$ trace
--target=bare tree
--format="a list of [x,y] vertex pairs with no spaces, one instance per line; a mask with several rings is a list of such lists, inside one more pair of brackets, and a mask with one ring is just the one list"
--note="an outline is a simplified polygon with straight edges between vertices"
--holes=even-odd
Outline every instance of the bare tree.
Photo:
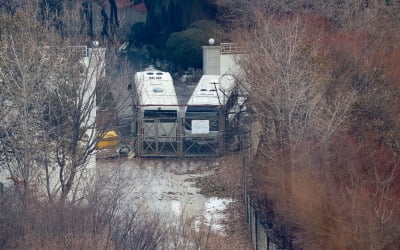
[[[222,22],[227,22],[236,26],[244,25],[255,22],[255,17],[252,10],[256,9],[261,12],[279,16],[294,14],[305,13],[315,15],[330,21],[332,25],[337,27],[359,31],[371,31],[371,22],[378,26],[383,25],[387,26],[390,25],[394,26],[399,23],[398,14],[400,6],[397,1],[361,0],[302,0],[292,1],[270,0],[255,0],[251,1],[235,0],[214,0],[219,9],[219,13]],[[379,29],[375,31],[383,31]]]
[[34,32],[40,30],[33,30],[29,31],[29,27],[25,21],[26,16],[19,16],[23,20],[18,24],[14,23],[15,19],[10,18],[7,28],[3,27],[3,32],[7,34],[7,39],[3,39],[1,43],[0,55],[1,79],[1,105],[2,121],[0,125],[1,137],[1,149],[5,155],[6,160],[4,163],[8,170],[11,178],[21,192],[25,194],[29,189],[29,183],[34,180],[41,150],[47,146],[42,138],[43,124],[41,117],[44,110],[42,105],[47,95],[40,94],[45,88],[44,80],[49,71],[45,70],[48,65],[41,54],[40,45],[40,41],[35,38]]
[[[255,112],[255,116],[261,123],[261,142],[253,177],[262,198],[273,202],[273,210],[285,220],[286,225],[291,224],[302,231],[299,238],[306,239],[305,248],[362,249],[395,249],[400,242],[396,239],[399,214],[395,212],[399,202],[397,180],[398,176],[397,137],[392,129],[399,129],[393,112],[397,104],[397,81],[386,55],[396,58],[398,47],[392,47],[392,40],[399,35],[394,30],[393,21],[377,14],[389,11],[384,5],[371,1],[367,7],[360,1],[354,1],[344,9],[353,12],[347,16],[343,14],[338,22],[310,14],[281,13],[272,17],[265,11],[253,13],[254,24],[246,27],[233,35],[248,53],[239,56],[238,62],[243,70],[238,76],[249,95],[249,101]],[[365,26],[365,18],[373,13],[374,21],[381,20],[370,27]],[[353,15],[354,20],[344,18]],[[355,27],[360,27],[359,32],[355,32]]]
[[11,15],[15,15],[18,9],[24,7],[28,2],[25,0],[0,0],[0,9],[4,9],[7,13]]
[[[255,109],[262,126],[263,132],[261,139],[264,147],[259,153],[265,153],[269,159],[274,155],[267,152],[279,152],[290,155],[293,148],[303,140],[320,138],[325,127],[320,125],[322,114],[326,113],[324,97],[325,79],[323,65],[315,59],[318,49],[309,36],[301,17],[294,17],[290,19],[282,20],[266,17],[259,12],[256,27],[244,33],[239,38],[244,49],[248,54],[241,55],[239,62],[244,72],[239,76],[245,84],[243,84],[250,96],[249,100]],[[345,110],[339,115],[341,117],[350,103],[346,103],[344,107],[337,107],[333,110]],[[336,116],[335,121],[340,123],[341,119]],[[330,133],[338,127],[332,127]]]
[[[87,168],[88,161],[95,161],[93,153],[97,142],[118,116],[118,110],[127,109],[124,105],[128,105],[127,96],[119,96],[125,86],[126,76],[115,77],[116,73],[106,74],[106,60],[110,62],[117,59],[114,55],[106,57],[105,49],[97,48],[89,49],[85,46],[70,46],[82,43],[86,38],[80,36],[78,29],[65,27],[63,40],[57,29],[51,25],[41,25],[29,15],[22,12],[19,16],[9,19],[10,25],[4,29],[8,38],[1,41],[0,64],[2,76],[1,90],[2,112],[4,119],[0,124],[2,152],[7,152],[7,157],[4,162],[12,179],[23,184],[23,190],[29,190],[29,182],[45,183],[49,199],[58,193],[64,201],[81,175]],[[112,115],[100,127],[96,126],[96,107],[113,109]],[[72,18],[79,19],[78,15],[68,15],[65,11],[62,23],[72,25],[76,23]],[[121,63],[117,70],[128,72]]]
[[109,0],[110,8],[110,24],[111,30],[114,34],[115,33],[115,29],[119,26],[118,9],[117,8],[116,1],[114,0]]

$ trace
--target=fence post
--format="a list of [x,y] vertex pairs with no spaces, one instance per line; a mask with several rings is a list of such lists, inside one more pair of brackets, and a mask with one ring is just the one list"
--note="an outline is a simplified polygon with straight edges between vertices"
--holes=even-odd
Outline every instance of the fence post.
[[225,150],[225,136],[226,131],[225,126],[225,115],[226,111],[225,108],[220,108],[219,111],[218,119],[219,135],[219,139],[218,137],[219,142],[219,146],[217,151],[218,151],[217,155],[220,156],[224,154]]
[[255,250],[258,250],[258,235],[259,231],[258,226],[259,225],[258,220],[258,214],[256,209],[254,209],[255,225]]
[[180,158],[183,157],[183,127],[182,125],[184,121],[182,117],[181,119],[180,111],[178,114],[177,121],[177,131],[176,135],[177,141],[177,153]]
[[241,126],[238,130],[239,134],[239,141],[241,157],[242,165],[242,170],[243,178],[242,176],[243,186],[243,193],[247,223],[249,224],[251,222],[250,213],[250,200],[248,196],[248,176],[247,176],[250,159],[249,160],[250,155],[249,148],[250,150],[250,145],[249,136],[250,130],[244,125],[245,126]]

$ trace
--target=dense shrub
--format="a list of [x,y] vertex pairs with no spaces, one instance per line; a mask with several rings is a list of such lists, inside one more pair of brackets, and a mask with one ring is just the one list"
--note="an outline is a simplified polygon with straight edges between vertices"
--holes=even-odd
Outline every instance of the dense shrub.
[[189,29],[184,31],[171,34],[166,44],[167,56],[170,60],[177,64],[185,66],[191,66],[200,67],[202,62],[202,53],[201,46],[206,44],[207,38],[199,29]]
[[168,59],[179,65],[186,66],[201,67],[202,63],[202,51],[201,46],[208,45],[208,39],[212,37],[217,38],[217,43],[219,40],[223,33],[221,28],[214,22],[206,20],[201,20],[192,24],[189,29],[185,30],[181,32],[176,32],[171,34],[166,43],[166,47],[167,55]]

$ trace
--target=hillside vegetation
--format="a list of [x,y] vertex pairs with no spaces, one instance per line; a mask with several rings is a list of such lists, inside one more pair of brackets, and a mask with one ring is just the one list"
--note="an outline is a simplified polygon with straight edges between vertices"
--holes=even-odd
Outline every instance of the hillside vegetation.
[[[201,52],[199,46],[206,44],[212,34],[216,40],[236,41],[244,52],[237,60],[243,71],[236,77],[249,94],[249,109],[260,126],[259,144],[251,169],[252,191],[262,213],[268,216],[268,222],[291,238],[295,249],[368,249],[373,250],[400,249],[400,0],[200,0],[194,1],[172,0],[131,0],[135,3],[145,2],[148,10],[147,22],[136,27],[141,32],[132,32],[139,44],[152,49],[157,58],[161,55],[180,66],[201,66]],[[0,182],[0,249],[168,249],[210,248],[207,235],[183,224],[165,230],[161,218],[142,212],[143,207],[124,207],[127,198],[120,192],[126,185],[124,173],[117,169],[99,169],[91,180],[83,178],[89,160],[101,135],[118,118],[118,111],[128,107],[117,107],[122,98],[109,98],[111,89],[124,91],[134,72],[113,53],[121,42],[121,26],[115,1],[0,0],[0,33],[0,174],[8,177],[9,187]],[[83,76],[90,75],[85,67],[78,63],[82,55],[71,49],[71,45],[91,45],[95,38],[108,47],[106,69],[99,65],[98,70],[106,72],[105,77],[99,80],[95,90],[82,87]],[[90,119],[91,110],[96,106],[116,115],[102,128]],[[94,1],[101,6],[102,34],[95,37],[90,9]],[[188,242],[181,242],[184,234],[191,234]],[[89,139],[87,131],[95,127],[98,134],[92,132]],[[110,5],[110,13],[106,13],[106,3]],[[86,93],[90,93],[89,102],[85,102]]]
[[257,152],[253,169],[254,189],[265,213],[274,214],[275,220],[294,240],[296,249],[400,249],[400,157],[400,121],[399,117],[400,77],[400,29],[400,3],[396,1],[239,1],[221,0],[221,15],[230,24],[244,23],[232,32],[233,40],[238,41],[247,53],[241,56],[239,62],[243,69],[243,74],[239,76],[243,84],[248,90],[256,119],[261,123],[261,142]]

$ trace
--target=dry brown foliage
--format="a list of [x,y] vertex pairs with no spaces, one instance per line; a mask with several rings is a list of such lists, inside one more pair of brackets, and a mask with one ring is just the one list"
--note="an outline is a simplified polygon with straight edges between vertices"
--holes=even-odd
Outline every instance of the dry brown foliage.
[[[241,77],[244,88],[248,89],[250,102],[255,111],[256,118],[261,124],[261,141],[255,161],[257,165],[252,171],[258,196],[265,205],[265,211],[273,211],[276,223],[282,223],[288,234],[297,236],[295,247],[302,249],[398,249],[400,245],[400,194],[399,123],[398,115],[400,90],[398,74],[400,61],[398,43],[393,43],[393,39],[399,36],[399,32],[394,30],[395,18],[389,19],[381,13],[393,13],[388,8],[371,1],[371,11],[355,11],[354,20],[342,19],[339,26],[328,17],[289,13],[270,17],[259,11],[254,13],[254,26],[236,33],[235,37],[248,53],[241,56],[238,62],[244,68]],[[366,27],[366,17],[371,17],[371,25]]]

